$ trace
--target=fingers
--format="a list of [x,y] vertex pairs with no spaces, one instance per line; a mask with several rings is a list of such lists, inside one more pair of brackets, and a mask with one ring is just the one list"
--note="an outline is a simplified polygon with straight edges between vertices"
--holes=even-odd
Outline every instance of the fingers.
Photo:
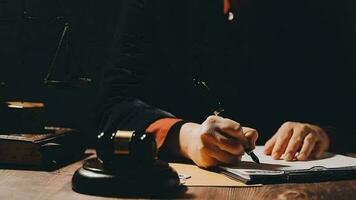
[[239,156],[233,155],[227,152],[222,150],[215,146],[209,146],[211,147],[206,147],[201,150],[203,151],[202,153],[207,155],[212,158],[218,161],[219,164],[236,164],[241,160],[241,156]]
[[201,160],[197,161],[195,161],[196,165],[203,168],[208,168],[214,166],[216,166],[220,164],[220,161],[219,161],[213,157],[208,155],[207,152],[206,148],[202,148],[200,151],[200,153],[202,156]]
[[247,127],[243,127],[243,132],[245,135],[245,136],[249,143],[251,148],[254,149],[255,149],[256,143],[257,140],[259,135],[257,131],[257,130]]
[[[254,148],[258,135],[257,131],[248,127],[243,130],[240,124],[232,120],[223,118],[218,116],[209,116],[202,125],[201,134],[200,138],[202,142],[202,146],[199,151],[201,156],[196,163],[203,167],[212,166],[219,164],[235,164],[240,161],[242,156],[245,152],[244,146],[252,147]],[[246,135],[244,134],[244,130],[246,131]]]
[[245,135],[243,134],[243,130],[241,125],[239,123],[229,119],[224,118],[220,126],[218,127],[221,132],[225,133],[234,138],[241,139],[245,139]]
[[217,132],[213,134],[202,134],[201,139],[203,144],[199,152],[201,159],[197,162],[196,162],[198,166],[206,168],[209,167],[224,164],[236,164],[240,161],[243,154],[244,150],[241,144],[237,140],[225,137]]
[[293,130],[289,124],[285,124],[281,126],[281,128],[276,132],[277,136],[275,144],[272,151],[272,155],[273,159],[280,159],[280,158],[285,151],[289,142],[290,138],[292,137],[293,131]]
[[232,138],[228,138],[224,136],[217,132],[213,133],[215,134],[203,134],[202,137],[202,141],[207,145],[212,145],[218,147],[219,149],[229,153],[233,155],[243,155],[244,151],[244,149],[240,142],[237,140]]
[[264,147],[264,154],[267,155],[271,155],[272,153],[273,148],[276,142],[277,134],[274,134],[272,138],[267,141]]
[[256,130],[248,127],[244,127],[244,128],[237,122],[230,119],[224,118],[217,116],[210,116],[206,121],[206,126],[209,127],[206,131],[211,133],[215,131],[217,131],[223,135],[227,136],[225,137],[236,138],[242,145],[242,146],[248,149],[254,149],[256,141],[258,137],[258,134]]
[[325,143],[321,142],[317,142],[315,145],[315,147],[313,151],[312,152],[310,157],[313,157],[317,159],[320,159],[324,152],[328,149],[328,145]]
[[220,117],[221,116],[209,116],[205,122],[203,123],[203,127],[205,127],[205,130],[202,130],[208,133],[210,132],[211,133],[217,130],[231,137],[241,139],[239,138],[244,137],[242,130],[242,128],[240,124],[232,120]]
[[243,127],[235,121],[217,116],[211,116],[203,123],[205,127],[205,131],[211,135],[210,140],[212,142],[221,149],[235,155],[239,155],[242,154],[244,148],[253,149],[255,148],[255,144],[258,137],[258,132],[254,129],[247,127]]
[[319,131],[320,136],[318,140],[312,153],[315,153],[311,156],[313,156],[317,159],[320,159],[323,153],[328,150],[328,149],[330,145],[330,141],[329,137],[325,131],[321,129]]
[[295,126],[292,130],[293,134],[287,146],[284,157],[285,160],[289,161],[293,160],[296,154],[300,149],[302,146],[309,145],[305,143],[304,144],[304,139],[308,132],[310,132],[310,131],[307,127],[303,126]]
[[314,156],[318,158],[326,151],[329,145],[329,140],[327,135],[320,127],[313,125],[304,123],[290,122],[285,122],[280,128],[277,132],[270,140],[266,142],[264,152],[267,156],[272,154],[273,159],[280,159],[283,154],[286,161],[291,161],[295,159],[300,160],[306,160]]
[[316,144],[317,140],[316,133],[312,132],[313,133],[310,133],[305,137],[303,145],[300,152],[297,157],[298,160],[300,160],[304,161],[308,159],[310,157],[313,150]]

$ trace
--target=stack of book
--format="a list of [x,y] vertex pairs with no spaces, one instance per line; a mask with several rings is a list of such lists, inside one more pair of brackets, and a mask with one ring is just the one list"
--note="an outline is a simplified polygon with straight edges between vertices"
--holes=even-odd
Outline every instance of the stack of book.
[[31,166],[50,169],[62,165],[62,164],[79,157],[83,155],[84,149],[84,142],[80,133],[72,129],[56,127],[45,127],[44,131],[40,133],[22,133],[20,134],[0,133],[0,166],[8,165]]

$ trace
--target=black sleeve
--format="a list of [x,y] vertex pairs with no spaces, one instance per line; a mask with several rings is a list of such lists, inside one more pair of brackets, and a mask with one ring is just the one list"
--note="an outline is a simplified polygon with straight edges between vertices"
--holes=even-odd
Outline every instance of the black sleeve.
[[123,0],[122,4],[113,44],[110,57],[107,68],[103,74],[101,82],[100,95],[100,113],[98,118],[102,118],[99,126],[100,132],[104,132],[111,133],[117,129],[128,130],[144,131],[149,124],[161,118],[174,117],[169,113],[145,103],[139,96],[146,78],[152,70],[153,64],[151,52],[154,52],[155,12],[155,0]]

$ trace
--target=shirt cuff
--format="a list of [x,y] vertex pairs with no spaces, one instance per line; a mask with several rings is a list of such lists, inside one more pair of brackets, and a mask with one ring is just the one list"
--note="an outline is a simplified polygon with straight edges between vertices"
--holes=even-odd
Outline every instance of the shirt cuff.
[[158,149],[159,148],[160,148],[164,142],[166,137],[172,126],[178,122],[183,121],[182,119],[172,118],[164,118],[156,121],[151,124],[150,124],[148,128],[146,128],[146,132],[149,133],[153,134],[155,137]]

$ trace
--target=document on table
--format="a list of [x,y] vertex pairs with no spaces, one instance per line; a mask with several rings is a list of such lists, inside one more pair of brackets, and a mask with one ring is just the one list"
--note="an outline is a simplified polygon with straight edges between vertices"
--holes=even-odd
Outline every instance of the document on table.
[[201,187],[244,187],[249,186],[244,183],[238,180],[234,180],[222,174],[214,172],[204,169],[200,168],[194,164],[174,163],[170,163],[170,166],[174,168],[178,173],[179,174],[184,176],[187,177],[182,183],[186,186],[192,187],[196,186]]
[[356,176],[356,158],[354,158],[336,154],[326,153],[319,160],[299,161],[293,161],[275,160],[268,156],[264,155],[263,150],[263,146],[257,146],[254,151],[260,160],[261,164],[257,164],[252,161],[251,157],[245,154],[242,158],[242,162],[234,167],[220,167],[221,172],[248,183],[267,183],[290,182],[300,182],[304,180],[313,180],[317,181],[320,177],[320,180],[329,180],[341,178],[350,178],[350,176]]

